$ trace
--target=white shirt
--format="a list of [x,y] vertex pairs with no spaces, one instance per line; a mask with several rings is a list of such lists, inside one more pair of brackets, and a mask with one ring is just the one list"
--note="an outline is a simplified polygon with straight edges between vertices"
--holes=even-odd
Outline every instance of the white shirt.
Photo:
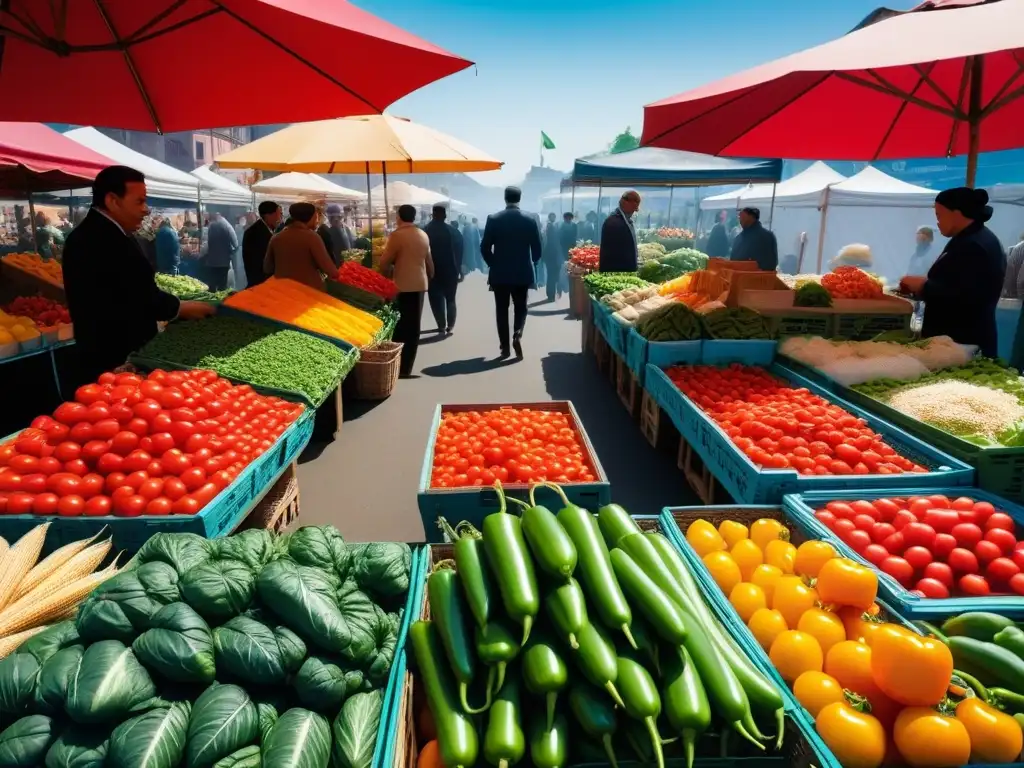
[[128,236],[128,234],[119,223],[115,220],[104,210],[100,208],[93,207],[93,211],[94,210],[106,218],[112,223],[121,231],[123,235]]

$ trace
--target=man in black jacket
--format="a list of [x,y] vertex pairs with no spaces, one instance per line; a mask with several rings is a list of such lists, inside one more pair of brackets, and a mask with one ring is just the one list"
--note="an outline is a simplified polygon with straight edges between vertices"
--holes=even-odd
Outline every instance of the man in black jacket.
[[632,190],[623,193],[618,206],[605,220],[602,226],[599,254],[599,272],[636,272],[638,268],[638,244],[636,232],[632,217],[640,207],[641,198],[637,192]]
[[764,227],[760,221],[760,212],[758,208],[748,207],[741,210],[739,214],[739,221],[742,228],[732,244],[730,259],[736,261],[756,261],[759,270],[776,271],[779,262],[777,241],[774,233]]
[[242,240],[242,258],[246,276],[247,287],[252,287],[261,283],[267,279],[267,275],[263,272],[263,265],[269,243],[281,221],[282,213],[280,206],[274,201],[263,201],[258,208],[259,218],[245,229]]
[[456,295],[461,269],[462,256],[461,247],[456,253],[456,239],[452,229],[446,222],[447,211],[444,205],[437,204],[432,208],[432,220],[422,228],[428,236],[431,256],[434,266],[434,274],[428,285],[428,300],[437,325],[438,334],[451,335],[456,319]]
[[93,381],[102,373],[123,365],[130,354],[138,350],[157,334],[157,321],[199,318],[214,313],[211,304],[182,301],[156,287],[154,270],[147,261],[133,235],[149,212],[146,202],[145,176],[137,170],[123,166],[110,166],[98,174],[93,185],[93,205],[85,220],[68,235],[63,255],[63,276],[68,305],[76,336],[76,353],[79,360],[77,385]]

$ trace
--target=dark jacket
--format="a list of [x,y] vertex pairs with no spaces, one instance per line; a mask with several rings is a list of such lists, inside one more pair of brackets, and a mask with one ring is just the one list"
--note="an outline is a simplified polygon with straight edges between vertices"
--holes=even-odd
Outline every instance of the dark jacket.
[[561,251],[561,255],[563,259],[568,257],[568,251],[576,246],[578,228],[575,222],[562,222],[559,231],[559,238]]
[[180,265],[180,241],[178,235],[171,226],[162,226],[157,230],[154,240],[156,250],[157,270],[164,273],[177,275]]
[[261,283],[267,279],[263,266],[270,240],[274,234],[264,220],[260,219],[247,227],[242,237],[242,257],[246,278],[246,287],[252,287]]
[[329,231],[331,242],[331,247],[328,252],[336,266],[340,266],[341,262],[341,255],[343,251],[349,250],[353,247],[346,228],[343,226],[330,226]]
[[543,251],[545,262],[549,265],[557,265],[560,260],[560,245],[558,233],[558,226],[556,222],[547,222],[545,226],[543,244]]
[[454,251],[456,258],[458,273],[460,277],[464,274],[463,268],[464,260],[465,238],[463,232],[453,224],[449,224],[452,234]]
[[134,237],[126,235],[117,225],[96,210],[91,210],[81,224],[69,234],[63,253],[63,275],[68,306],[74,327],[82,381],[93,380],[103,372],[124,364],[128,356],[139,349],[157,334],[157,322],[172,320],[178,313],[179,299],[157,288],[152,267],[147,261]]
[[209,223],[207,230],[206,254],[204,258],[204,266],[211,268],[230,268],[232,256],[238,245],[234,229],[225,219],[221,218]]
[[330,229],[326,224],[320,223],[317,228],[316,232],[324,244],[325,248],[333,263],[337,266],[338,262],[336,258],[334,258],[334,245]]
[[599,255],[599,272],[636,272],[638,268],[638,252],[635,230],[620,209],[616,209],[613,213],[606,218],[602,226]]
[[728,257],[730,253],[730,245],[725,226],[722,222],[716,222],[712,228],[709,234],[706,247],[708,256],[723,258]]
[[423,227],[429,241],[431,257],[434,265],[434,275],[431,281],[441,284],[449,284],[458,280],[461,261],[461,251],[457,256],[455,246],[456,242],[452,227],[442,220],[433,219]]
[[534,266],[542,257],[542,246],[539,228],[535,219],[529,214],[525,213],[516,205],[508,205],[505,210],[487,216],[480,248],[482,258],[489,268],[488,282],[489,286],[516,287],[530,287],[535,281]]
[[756,261],[760,270],[775,271],[778,266],[778,251],[776,238],[773,232],[765,228],[760,221],[756,221],[750,227],[741,230],[733,242],[730,256],[731,260],[742,261]]
[[948,241],[942,253],[929,270],[921,295],[925,303],[922,337],[947,335],[959,343],[979,345],[984,356],[997,357],[997,336],[995,312],[1001,293],[1006,265],[1006,257],[997,236],[980,222],[975,222]]

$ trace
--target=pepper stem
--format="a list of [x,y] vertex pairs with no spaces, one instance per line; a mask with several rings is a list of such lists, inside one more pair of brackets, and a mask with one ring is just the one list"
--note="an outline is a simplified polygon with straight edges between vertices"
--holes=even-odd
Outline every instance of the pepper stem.
[[499,503],[499,513],[503,513],[507,512],[507,507],[505,495],[502,484],[500,480],[496,480],[493,486],[496,490]]
[[764,750],[765,748],[763,744],[751,735],[741,721],[737,721],[731,724],[733,729],[742,737],[758,747],[759,749]]
[[775,712],[778,732],[775,747],[776,751],[782,749],[785,732],[785,712],[784,708],[780,708]]
[[456,542],[460,537],[457,531],[457,528],[453,529],[446,519],[444,517],[440,517],[437,522],[437,526],[443,533],[445,537],[449,539],[452,543]]
[[524,509],[529,509],[531,505],[526,503],[519,499],[510,496],[505,498],[507,502],[511,502],[519,506]]
[[523,635],[522,639],[521,646],[525,646],[530,634],[533,624],[533,616],[526,616],[523,621]]
[[432,569],[432,573],[441,570],[456,570],[456,561],[453,559],[445,559],[437,562]]
[[601,740],[606,754],[612,767],[613,768],[618,768],[618,765],[614,750],[611,734],[602,734]]
[[507,662],[502,661],[497,663],[494,668],[496,672],[496,677],[494,689],[494,693],[496,694],[500,692],[504,684]]
[[568,642],[570,646],[573,650],[578,650],[579,647],[577,639],[575,634],[570,632],[567,637]]
[[695,751],[695,743],[697,735],[695,731],[691,729],[684,729],[682,734],[686,764],[687,768],[692,768]]
[[650,734],[650,738],[658,768],[664,768],[664,758],[661,737],[657,727],[656,720],[652,717],[648,717],[643,720]]
[[631,647],[635,650],[640,650],[631,632],[630,628],[628,624],[623,624],[621,627],[623,633]]
[[465,683],[459,683],[459,695],[462,708],[465,713],[471,715],[480,714],[486,711],[490,708],[492,700],[492,692],[490,686],[490,679],[493,674],[493,669],[489,676],[488,684],[486,690],[484,705],[480,708],[475,709],[469,706],[467,695],[469,686]]
[[758,740],[767,740],[767,737],[760,730],[754,719],[752,712],[748,710],[743,719],[742,722],[747,731]]
[[[554,483],[545,481],[537,484],[538,485],[550,488],[557,493],[566,507],[570,506],[570,503],[566,495],[561,487]],[[531,490],[531,497],[532,495],[532,488]]]
[[471,522],[463,520],[457,525],[455,529],[460,538],[482,538],[482,534]]
[[609,694],[617,706],[623,709],[626,708],[613,682],[610,681],[603,686]]

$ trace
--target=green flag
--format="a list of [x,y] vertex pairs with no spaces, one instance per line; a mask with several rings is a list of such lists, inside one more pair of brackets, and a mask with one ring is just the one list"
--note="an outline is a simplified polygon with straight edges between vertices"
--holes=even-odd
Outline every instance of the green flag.
[[551,150],[555,149],[555,144],[548,136],[544,131],[541,131],[541,139],[542,147],[545,149]]

